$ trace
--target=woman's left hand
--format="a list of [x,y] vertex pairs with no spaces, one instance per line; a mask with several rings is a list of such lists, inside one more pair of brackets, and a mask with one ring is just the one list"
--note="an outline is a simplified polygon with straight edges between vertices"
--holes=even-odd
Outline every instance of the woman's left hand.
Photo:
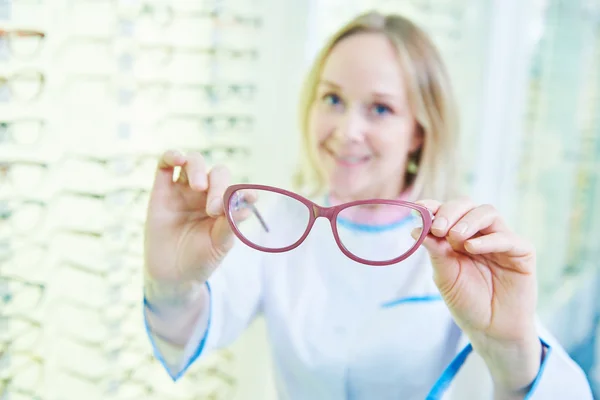
[[536,258],[534,247],[509,229],[497,210],[489,205],[476,206],[468,200],[451,201],[443,204],[437,201],[425,200],[418,203],[428,208],[434,216],[434,223],[423,244],[428,251],[433,265],[435,282],[456,323],[470,339],[474,349],[486,362],[496,384],[505,386],[509,390],[523,389],[532,382],[539,370],[542,348],[536,328],[535,317],[537,303]]

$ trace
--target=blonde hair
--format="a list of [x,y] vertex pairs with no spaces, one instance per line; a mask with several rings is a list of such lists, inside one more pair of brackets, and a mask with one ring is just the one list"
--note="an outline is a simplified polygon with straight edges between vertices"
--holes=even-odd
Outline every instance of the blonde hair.
[[315,139],[309,130],[309,120],[322,70],[328,56],[337,43],[352,35],[360,33],[381,33],[395,46],[407,82],[409,103],[424,138],[422,148],[410,157],[419,166],[415,176],[407,171],[407,184],[412,184],[411,199],[429,198],[444,201],[457,195],[457,179],[458,117],[449,77],[439,53],[427,34],[409,20],[399,15],[384,15],[377,12],[369,12],[357,16],[332,36],[317,56],[305,80],[301,94],[299,113],[302,142],[300,165],[294,177],[295,189],[313,196],[324,192],[327,185],[326,177],[320,162]]

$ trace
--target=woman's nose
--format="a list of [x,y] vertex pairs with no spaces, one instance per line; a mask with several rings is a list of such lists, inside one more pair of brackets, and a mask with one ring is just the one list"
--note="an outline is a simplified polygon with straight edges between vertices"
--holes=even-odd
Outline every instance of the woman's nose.
[[336,136],[342,140],[353,141],[363,141],[366,133],[366,125],[364,119],[358,113],[354,112],[346,112],[340,119],[339,124],[336,129]]

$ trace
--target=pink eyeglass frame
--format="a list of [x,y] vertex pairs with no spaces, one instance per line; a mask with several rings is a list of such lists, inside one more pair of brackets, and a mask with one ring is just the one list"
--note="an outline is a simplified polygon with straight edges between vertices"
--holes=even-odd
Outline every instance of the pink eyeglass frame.
[[[317,204],[298,194],[276,187],[257,184],[236,184],[228,187],[225,192],[223,199],[223,205],[228,222],[235,235],[247,246],[260,251],[270,253],[283,253],[294,249],[300,245],[308,236],[317,218],[323,217],[329,220],[333,235],[338,246],[344,255],[356,262],[372,266],[386,266],[400,262],[411,256],[422,244],[430,230],[434,218],[431,212],[425,207],[412,202],[396,200],[378,199],[354,201],[335,206],[325,207]],[[367,260],[354,255],[344,246],[339,237],[336,221],[339,213],[346,208],[368,204],[382,204],[403,206],[418,211],[421,215],[423,222],[423,228],[420,236],[411,248],[401,256],[390,260],[380,261]],[[246,239],[236,226],[229,211],[229,204],[234,193],[240,190],[258,190],[269,191],[288,196],[304,204],[309,210],[309,219],[306,230],[296,242],[289,246],[281,248],[268,248],[257,245]]]

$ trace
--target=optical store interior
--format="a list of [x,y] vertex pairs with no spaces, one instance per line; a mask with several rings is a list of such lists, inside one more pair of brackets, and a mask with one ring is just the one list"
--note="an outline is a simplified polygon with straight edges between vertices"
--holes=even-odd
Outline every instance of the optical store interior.
[[276,399],[276,391],[266,324],[260,315],[230,346],[203,356],[175,383],[155,355],[143,320],[144,229],[149,198],[160,156],[168,149],[200,152],[209,167],[225,163],[232,173],[232,183],[255,183],[290,189],[302,144],[298,117],[298,103],[303,82],[315,58],[330,36],[359,13],[373,10],[406,16],[422,28],[437,46],[449,72],[460,113],[460,159],[465,167],[460,178],[473,202],[494,205],[517,233],[531,240],[537,251],[538,316],[586,375],[595,397],[600,400],[600,0],[0,0],[0,396],[1,400]]

